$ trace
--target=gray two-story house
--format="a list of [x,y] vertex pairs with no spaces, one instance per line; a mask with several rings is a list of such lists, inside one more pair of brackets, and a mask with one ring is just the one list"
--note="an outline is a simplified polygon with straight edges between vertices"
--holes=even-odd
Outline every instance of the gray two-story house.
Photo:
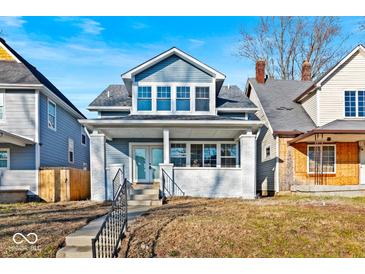
[[91,186],[91,197],[95,200],[106,200],[112,198],[112,180],[118,168],[123,168],[125,177],[135,186],[161,183],[165,176],[188,196],[254,198],[256,194],[256,134],[262,123],[254,114],[258,109],[237,86],[224,86],[225,75],[182,51],[174,47],[122,74],[123,84],[109,86],[89,105],[89,110],[98,112],[98,118],[79,121],[92,132],[90,136]]
[[89,169],[89,137],[84,127],[77,120],[86,118],[50,81],[6,43],[3,39],[0,39],[0,191],[23,189],[28,190],[28,195],[38,195],[39,169],[43,167],[72,167],[82,169]]

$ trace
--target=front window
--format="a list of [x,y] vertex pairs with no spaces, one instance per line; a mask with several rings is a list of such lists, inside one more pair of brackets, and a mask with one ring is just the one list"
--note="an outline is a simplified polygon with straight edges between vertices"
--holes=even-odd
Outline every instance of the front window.
[[140,111],[150,111],[152,110],[152,106],[151,87],[149,86],[145,86],[141,87],[138,87],[137,102],[137,110]]
[[365,117],[365,91],[358,91],[358,116],[361,117]]
[[308,173],[335,173],[336,155],[335,145],[323,145],[321,146],[309,146],[308,149]]
[[216,167],[217,159],[217,149],[216,144],[205,144],[204,147],[204,167]]
[[48,127],[51,129],[56,130],[56,104],[53,102],[49,100],[48,101]]
[[236,161],[237,157],[237,145],[235,144],[221,144],[221,167],[236,167],[237,163]]
[[186,87],[182,86],[181,87],[177,87],[176,94],[176,110],[179,111],[190,111],[190,87]]
[[169,86],[165,86],[163,87],[159,86],[158,88],[157,86],[157,111],[170,111],[171,109],[171,89]]
[[191,144],[191,167],[202,167],[203,165],[202,157],[203,153],[203,145],[201,144]]
[[186,165],[186,144],[171,144],[171,153],[170,151],[171,163],[172,163],[177,167],[185,167]]
[[9,149],[0,149],[0,169],[9,169]]
[[0,91],[0,120],[4,120],[4,96],[5,93]]
[[196,87],[196,93],[195,106],[195,110],[198,111],[209,111],[209,87]]
[[73,139],[69,138],[68,141],[68,159],[69,163],[74,163],[74,143]]

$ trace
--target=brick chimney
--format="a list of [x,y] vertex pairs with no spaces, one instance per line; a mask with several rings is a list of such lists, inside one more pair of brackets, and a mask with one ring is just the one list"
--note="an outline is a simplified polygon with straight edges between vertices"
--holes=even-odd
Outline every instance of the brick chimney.
[[256,79],[257,83],[264,84],[265,82],[265,60],[257,60],[256,63]]
[[312,80],[312,67],[310,63],[306,60],[305,60],[302,65],[302,81],[308,81]]

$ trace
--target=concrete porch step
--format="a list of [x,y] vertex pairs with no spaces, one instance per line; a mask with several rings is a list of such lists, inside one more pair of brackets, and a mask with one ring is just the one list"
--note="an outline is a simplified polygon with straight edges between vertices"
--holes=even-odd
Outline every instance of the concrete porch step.
[[58,251],[56,255],[57,258],[92,258],[92,250],[91,246],[65,246],[65,247],[59,250]]
[[130,200],[158,200],[159,198],[159,194],[157,193],[153,193],[155,194],[133,194],[130,196]]
[[132,193],[138,195],[146,195],[150,194],[159,195],[159,188],[148,188],[144,189],[140,188],[141,189],[133,189]]
[[157,200],[129,200],[128,203],[129,206],[158,206],[162,205],[162,200],[161,200],[155,199]]
[[133,189],[159,189],[159,183],[148,183],[144,184],[138,183],[133,183],[132,186]]

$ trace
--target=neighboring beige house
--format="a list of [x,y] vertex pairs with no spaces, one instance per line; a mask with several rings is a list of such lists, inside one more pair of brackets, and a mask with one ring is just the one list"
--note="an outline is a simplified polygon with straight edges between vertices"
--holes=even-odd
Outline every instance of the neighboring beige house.
[[248,79],[245,92],[252,102],[258,106],[259,110],[256,114],[265,124],[258,137],[257,148],[257,187],[263,194],[289,190],[304,192],[343,192],[351,195],[360,193],[365,190],[365,48],[360,44],[331,69],[318,79],[311,81],[311,65],[307,62],[302,63],[302,81],[266,79],[265,74],[265,62],[259,61],[256,65],[256,78]]

